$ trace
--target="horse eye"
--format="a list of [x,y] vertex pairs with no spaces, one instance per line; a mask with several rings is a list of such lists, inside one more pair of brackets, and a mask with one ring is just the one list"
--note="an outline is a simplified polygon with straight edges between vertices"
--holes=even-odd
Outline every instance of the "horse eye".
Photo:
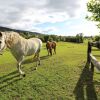
[[0,40],[0,45],[2,43]]

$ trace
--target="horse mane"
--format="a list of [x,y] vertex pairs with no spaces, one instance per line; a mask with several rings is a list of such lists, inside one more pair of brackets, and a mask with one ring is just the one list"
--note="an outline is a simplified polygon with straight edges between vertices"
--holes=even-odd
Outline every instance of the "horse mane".
[[23,38],[23,37],[19,35],[19,33],[11,31],[9,32],[5,32],[6,38],[5,42],[6,42],[7,47],[9,48],[15,44],[17,42],[25,38]]

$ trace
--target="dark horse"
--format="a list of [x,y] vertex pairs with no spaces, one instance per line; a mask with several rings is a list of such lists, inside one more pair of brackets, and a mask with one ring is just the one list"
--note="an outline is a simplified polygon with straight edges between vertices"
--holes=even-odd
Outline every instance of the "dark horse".
[[48,53],[49,56],[49,52],[51,56],[52,54],[52,49],[54,49],[54,54],[56,54],[56,42],[55,41],[49,42],[51,41],[47,41],[46,46]]

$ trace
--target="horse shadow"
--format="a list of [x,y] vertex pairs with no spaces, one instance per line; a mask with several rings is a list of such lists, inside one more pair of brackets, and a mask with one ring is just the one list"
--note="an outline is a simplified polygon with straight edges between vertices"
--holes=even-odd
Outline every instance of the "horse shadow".
[[[36,62],[36,59],[30,58],[26,59],[23,61],[23,64],[27,64],[31,63]],[[49,58],[51,56],[45,55],[47,56],[42,56],[41,55],[40,60],[44,60]]]
[[[98,100],[97,97],[95,89],[93,80],[93,76],[94,72],[89,68],[89,63],[86,63],[86,64],[82,72],[82,74],[81,74],[79,79],[74,90],[75,98],[75,100]],[[99,84],[100,86],[100,83],[98,83]],[[96,82],[95,84],[97,84]],[[86,97],[85,95],[86,93]]]
[[0,90],[1,90],[6,87],[13,83],[18,81],[22,79],[19,77],[18,71],[14,71],[10,73],[0,77]]
[[48,55],[46,55],[39,58],[42,60],[44,60],[49,58],[51,56]]
[[[14,71],[8,74],[4,75],[0,77],[0,90],[1,90],[6,87],[13,83],[18,81],[22,79],[21,77],[20,79],[20,76],[17,70],[15,71]],[[31,59],[33,58],[28,59],[24,60],[23,64],[26,64],[35,62],[36,61]],[[47,56],[43,56],[39,58],[42,60],[47,59],[50,57],[46,55]]]

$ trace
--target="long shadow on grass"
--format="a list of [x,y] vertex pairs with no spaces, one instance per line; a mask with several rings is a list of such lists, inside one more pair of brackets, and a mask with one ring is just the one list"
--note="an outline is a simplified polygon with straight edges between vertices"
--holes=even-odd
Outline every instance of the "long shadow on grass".
[[79,79],[76,86],[74,90],[74,93],[76,98],[74,99],[79,100],[97,100],[97,96],[95,90],[93,79],[93,71],[89,69],[89,65],[87,62],[86,64]]
[[[26,64],[36,62],[36,59],[30,58],[25,60],[24,59],[23,64]],[[45,56],[40,57],[40,60],[44,60],[49,58],[50,56],[47,55]]]
[[[15,82],[21,80],[21,77],[20,79],[18,71],[13,71],[15,72],[12,72],[8,74],[1,77],[0,78],[0,90]],[[28,59],[24,61],[24,64],[35,62],[31,60],[33,59]],[[41,59],[42,60],[46,59],[50,56],[42,56]],[[41,76],[42,76],[42,75],[41,74]]]
[[51,56],[46,55],[39,58],[42,60],[44,60],[49,58]]
[[21,79],[20,77],[19,79],[19,75],[17,71],[13,71],[15,72],[12,72],[8,74],[1,77],[0,78],[0,90],[15,82]]

